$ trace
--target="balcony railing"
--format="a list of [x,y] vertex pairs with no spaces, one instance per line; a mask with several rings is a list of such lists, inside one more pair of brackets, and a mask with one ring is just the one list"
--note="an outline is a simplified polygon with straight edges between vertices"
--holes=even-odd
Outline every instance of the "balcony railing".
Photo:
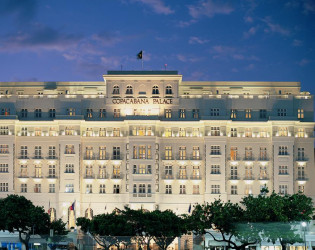
[[201,180],[202,179],[201,175],[191,175],[190,178],[192,180]]
[[118,173],[113,173],[111,177],[113,179],[122,179],[123,177],[121,173],[120,174]]
[[174,175],[172,174],[164,174],[162,177],[162,179],[174,179]]
[[97,175],[97,179],[108,179],[109,177],[110,176],[106,173],[102,173]]
[[178,174],[177,177],[177,179],[186,180],[188,179],[187,173],[186,175],[184,174]]
[[94,179],[95,177],[95,175],[93,174],[85,174],[84,177],[84,179]]
[[248,176],[244,176],[243,180],[254,180],[255,179],[253,175],[246,175]]

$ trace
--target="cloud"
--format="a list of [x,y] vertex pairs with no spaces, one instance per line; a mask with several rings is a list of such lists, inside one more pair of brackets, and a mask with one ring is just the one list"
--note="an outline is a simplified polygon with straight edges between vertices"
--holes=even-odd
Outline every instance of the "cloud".
[[213,59],[224,60],[228,60],[232,59],[235,60],[254,61],[259,61],[261,60],[257,57],[253,55],[248,55],[248,52],[242,50],[234,47],[232,47],[221,45],[215,45],[217,46],[213,46],[210,50],[210,54],[214,55],[212,57]]
[[308,14],[310,12],[315,12],[315,2],[312,0],[304,0],[303,3],[303,10],[304,8],[303,12],[304,14]]
[[176,25],[182,28],[188,27],[189,26],[197,22],[197,20],[193,19],[192,19],[188,21],[179,21],[178,25]]
[[188,5],[189,13],[194,19],[199,18],[203,16],[209,17],[211,18],[218,14],[225,14],[225,15],[229,14],[234,11],[234,8],[227,3],[217,2],[213,0],[204,0],[206,1],[201,1],[196,5]]
[[245,67],[246,68],[244,69],[249,71],[254,69],[255,67],[255,65],[251,63],[252,64],[250,64]]
[[209,40],[205,40],[195,36],[191,37],[190,36],[188,43],[191,44],[204,44],[209,42]]
[[303,42],[300,40],[294,39],[292,43],[292,44],[294,47],[298,47],[302,46]]
[[279,35],[289,36],[291,33],[289,29],[286,29],[280,26],[279,24],[273,23],[270,17],[267,17],[264,19],[261,20],[267,25],[267,28],[264,29],[265,33],[269,33],[271,32],[281,34]]
[[132,0],[135,2],[139,2],[151,8],[155,13],[160,14],[168,15],[174,13],[174,9],[173,11],[169,6],[166,6],[162,0]]
[[307,59],[305,59],[305,58],[297,62],[298,65],[302,67],[310,63],[311,61]]
[[249,16],[245,16],[247,17],[244,17],[244,21],[247,23],[252,23],[253,22],[253,18]]
[[18,23],[21,24],[28,22],[32,19],[33,19],[36,13],[37,4],[37,0],[1,0],[0,3],[0,17],[3,16],[13,16]]
[[62,51],[72,46],[76,43],[83,38],[79,35],[63,33],[55,29],[42,25],[37,24],[35,27],[27,32],[26,31],[22,32],[20,31],[12,34],[8,34],[0,39],[0,51],[14,52],[13,53],[23,50],[27,50],[38,51],[38,49],[55,50]]
[[179,61],[184,62],[190,62],[192,63],[197,62],[201,60],[202,60],[202,58],[193,56],[189,56],[181,54],[177,54],[176,56]]
[[256,33],[259,28],[259,26],[254,26],[256,27],[252,27],[246,32],[243,33],[245,39],[246,37],[246,39],[256,34]]

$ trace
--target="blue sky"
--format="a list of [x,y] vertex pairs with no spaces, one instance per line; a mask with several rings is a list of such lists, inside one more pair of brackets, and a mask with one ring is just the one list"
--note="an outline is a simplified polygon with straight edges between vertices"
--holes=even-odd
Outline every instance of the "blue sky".
[[287,81],[301,81],[303,90],[309,90],[315,94],[315,34],[315,0],[309,0],[234,0],[228,1],[212,0],[85,0],[0,0],[0,81],[100,81],[107,70],[132,70],[141,70],[141,62],[135,58],[140,49],[144,51],[144,70],[163,70],[166,63],[169,70],[178,70],[183,76],[184,80]]

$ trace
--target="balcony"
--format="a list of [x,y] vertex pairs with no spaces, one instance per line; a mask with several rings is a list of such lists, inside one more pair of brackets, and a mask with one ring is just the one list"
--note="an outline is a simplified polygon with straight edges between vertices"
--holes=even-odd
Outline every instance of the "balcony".
[[187,174],[178,174],[177,177],[177,179],[182,180],[187,180],[188,178]]
[[123,177],[124,176],[120,173],[113,173],[111,177],[111,179],[122,179]]
[[95,156],[93,155],[84,155],[83,160],[95,160]]
[[299,176],[295,179],[298,181],[306,181],[309,179],[304,176]]
[[240,180],[240,178],[238,176],[234,175],[230,176],[227,178],[230,180]]
[[85,174],[83,178],[86,179],[95,179],[95,175],[92,173],[87,173],[89,174]]
[[254,176],[252,175],[248,175],[244,177],[243,180],[255,180]]
[[28,159],[30,158],[26,155],[22,155],[18,156],[18,159]]
[[303,163],[308,161],[309,160],[305,157],[298,157],[297,156],[296,161],[299,162]]
[[49,175],[45,178],[50,179],[56,179],[59,178],[55,175]]
[[109,179],[109,175],[106,173],[101,173],[97,175],[97,179]]
[[58,157],[56,156],[49,156],[44,159],[48,160],[58,160]]
[[141,197],[139,198],[146,197],[152,197],[152,193],[133,193],[133,197]]
[[268,157],[260,157],[259,156],[258,161],[262,162],[266,162],[270,160]]
[[192,180],[201,180],[202,179],[201,175],[191,175],[190,178]]
[[246,161],[250,162],[255,161],[254,157],[250,156],[246,157],[244,157],[244,161]]
[[174,160],[174,156],[165,156],[161,158],[163,159],[161,160]]
[[258,180],[269,180],[269,179],[268,175],[259,175]]
[[171,180],[175,178],[174,177],[172,174],[164,174],[163,176],[162,174],[162,179],[167,180],[167,179]]

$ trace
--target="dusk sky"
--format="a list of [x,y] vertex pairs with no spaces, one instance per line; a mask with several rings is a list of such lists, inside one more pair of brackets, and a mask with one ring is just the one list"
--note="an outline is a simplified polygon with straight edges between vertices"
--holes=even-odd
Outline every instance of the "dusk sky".
[[168,70],[178,70],[183,76],[183,80],[213,81],[217,80],[248,81],[301,81],[303,90],[308,90],[315,94],[315,0],[240,0],[223,1],[219,0],[99,0],[0,0],[0,81],[102,81],[102,76],[108,70],[141,70],[141,62],[136,59],[137,52],[143,50],[144,70],[163,70],[166,63]]

